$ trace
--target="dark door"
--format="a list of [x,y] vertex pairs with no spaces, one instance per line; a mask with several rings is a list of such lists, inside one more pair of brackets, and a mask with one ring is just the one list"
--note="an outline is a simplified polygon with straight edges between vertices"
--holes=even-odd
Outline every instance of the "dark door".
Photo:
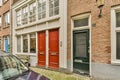
[[79,73],[84,73],[89,74],[89,30],[82,30],[80,31],[74,31],[73,34],[73,64],[74,72]]
[[59,29],[53,29],[55,30],[50,30],[49,33],[49,68],[58,69],[59,67]]
[[45,67],[46,65],[46,38],[45,31],[41,31],[43,32],[39,32],[38,35],[38,66]]

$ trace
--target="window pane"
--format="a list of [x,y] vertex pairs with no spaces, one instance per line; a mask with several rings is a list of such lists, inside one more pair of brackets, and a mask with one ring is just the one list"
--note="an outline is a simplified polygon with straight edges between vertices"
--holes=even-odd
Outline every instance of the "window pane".
[[17,52],[21,52],[21,36],[18,36],[17,39]]
[[59,0],[49,0],[49,13],[50,11],[49,16],[51,16],[58,15],[59,13]]
[[74,27],[77,27],[88,26],[88,18],[82,18],[84,19],[74,20]]
[[119,12],[117,13],[116,14],[116,27],[120,27],[120,12]]
[[120,32],[117,32],[116,35],[117,35],[116,39],[117,37],[116,41],[117,39],[116,43],[117,41],[116,48],[117,46],[116,50],[117,48],[116,52],[117,50],[116,58],[119,59],[120,59]]
[[28,52],[28,39],[27,35],[24,35],[23,38],[23,52]]
[[17,20],[16,18],[17,22],[17,26],[20,26],[21,24],[21,19],[22,15],[21,14],[21,10],[20,10],[16,12],[17,18],[16,16]]
[[22,13],[22,23],[23,25],[28,23],[28,7],[27,6],[23,8]]
[[6,27],[10,26],[10,12],[6,12],[8,13],[5,13],[4,18],[4,27]]
[[35,34],[31,34],[30,37],[30,52],[32,53],[36,53],[36,35]]
[[39,0],[38,7],[38,19],[41,19],[46,17],[46,0]]
[[30,3],[29,9],[30,8],[29,14],[30,12],[30,16],[29,19],[30,17],[30,22],[32,22],[36,21],[36,3],[34,1],[31,5]]
[[86,52],[87,48],[86,50],[87,46],[86,41],[86,35],[88,34],[84,33],[77,33],[75,36],[75,41],[76,39],[75,43],[76,47],[75,54],[76,57],[86,57],[87,55],[87,50]]

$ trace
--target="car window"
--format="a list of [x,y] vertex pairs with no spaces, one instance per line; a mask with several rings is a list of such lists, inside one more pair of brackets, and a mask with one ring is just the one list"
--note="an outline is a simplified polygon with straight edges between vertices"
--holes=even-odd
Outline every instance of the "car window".
[[0,57],[0,80],[4,80],[15,76],[19,75],[28,70],[28,68],[21,62],[15,57],[13,56],[3,56],[5,57]]

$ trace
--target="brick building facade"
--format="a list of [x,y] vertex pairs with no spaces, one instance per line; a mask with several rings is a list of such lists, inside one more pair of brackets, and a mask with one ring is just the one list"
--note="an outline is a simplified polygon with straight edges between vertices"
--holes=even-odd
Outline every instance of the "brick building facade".
[[12,0],[0,0],[0,50],[2,50],[6,52],[9,52],[10,51],[10,47],[11,43],[10,45],[11,41],[10,43],[11,39],[10,41],[11,37],[11,30],[10,32],[11,28],[10,26],[11,26],[10,22],[11,24],[11,11],[10,11]]
[[[120,1],[118,0],[105,0],[105,2],[102,11],[102,17],[98,17],[99,13],[100,13],[100,9],[97,7],[96,0],[68,0],[68,14],[67,37],[67,50],[68,68],[72,71],[74,71],[78,73],[86,73],[86,71],[84,71],[84,68],[77,68],[76,65],[80,67],[85,65],[86,63],[87,62],[84,60],[86,57],[90,60],[87,61],[88,62],[87,69],[86,69],[90,75],[98,80],[104,79],[107,80],[107,79],[112,80],[119,80],[120,78],[120,73],[119,75],[120,69],[120,62],[119,43],[119,23],[120,23],[119,19]],[[83,39],[81,38],[85,35],[81,33],[85,33],[84,29],[85,30],[89,30],[89,38],[90,39],[86,38],[86,41],[88,41],[88,46],[86,47],[81,47],[80,43],[76,43],[78,42],[76,41],[83,40],[82,43],[83,41],[82,45],[86,44],[84,41],[85,36]],[[82,50],[83,54],[82,53],[77,54],[77,50],[79,52],[81,52]],[[79,39],[76,38],[77,34],[79,34]],[[83,52],[85,51],[83,50],[87,50],[87,52]],[[83,23],[80,22],[84,21],[83,22]],[[81,37],[80,37],[81,35],[83,36]],[[84,53],[86,54],[85,56]],[[80,57],[82,58],[77,58]],[[116,27],[117,25],[117,29]],[[74,40],[75,39],[77,40]],[[80,50],[81,48],[81,51]]]

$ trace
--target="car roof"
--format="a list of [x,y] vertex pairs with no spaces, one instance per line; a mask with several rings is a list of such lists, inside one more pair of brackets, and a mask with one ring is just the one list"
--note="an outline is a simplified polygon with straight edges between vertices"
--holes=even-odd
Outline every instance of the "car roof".
[[0,56],[5,56],[9,55],[9,54],[3,51],[0,51]]

